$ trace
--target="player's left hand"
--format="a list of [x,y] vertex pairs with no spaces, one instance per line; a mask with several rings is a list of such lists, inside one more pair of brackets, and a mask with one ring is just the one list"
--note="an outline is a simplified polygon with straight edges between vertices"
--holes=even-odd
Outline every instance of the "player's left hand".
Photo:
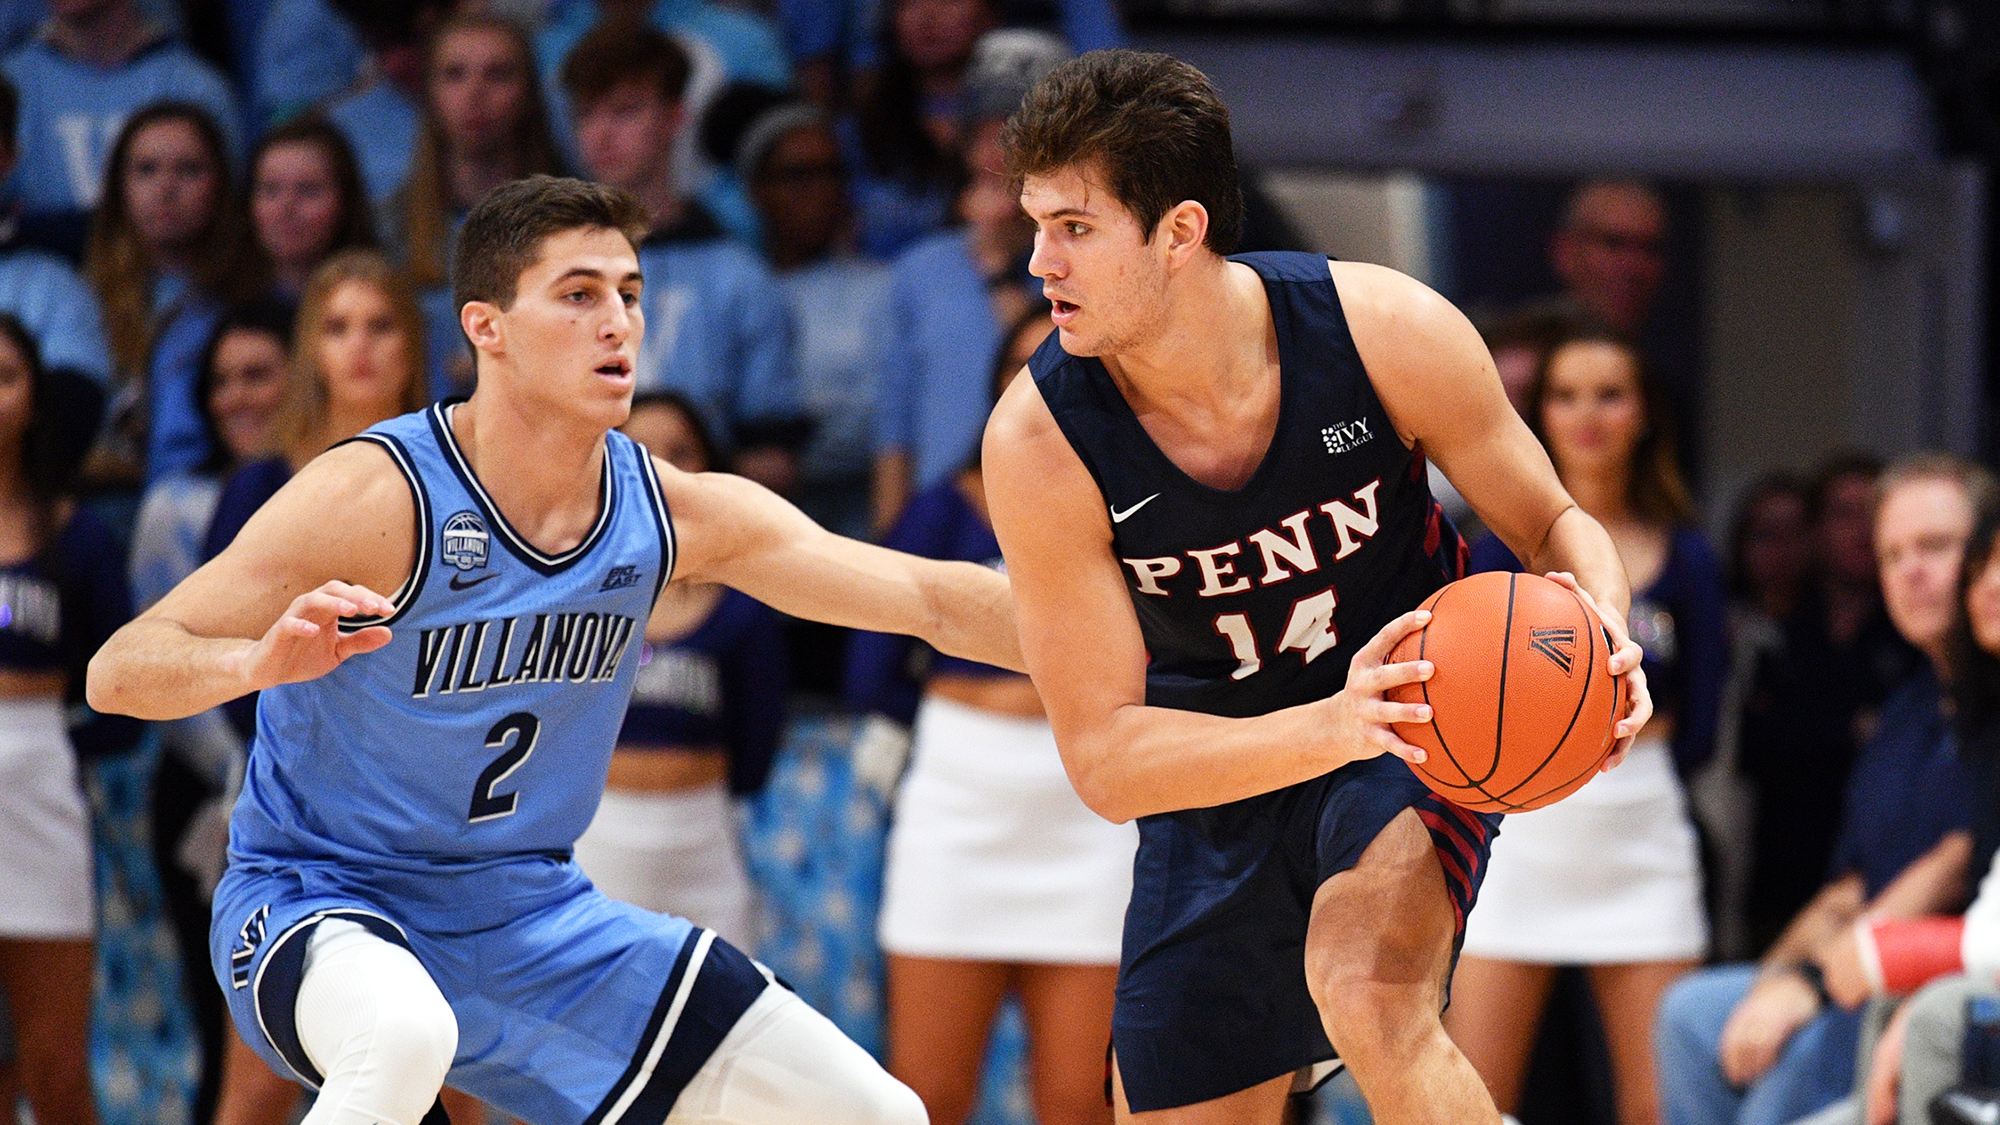
[[1624,679],[1628,704],[1626,714],[1613,728],[1613,745],[1599,770],[1608,771],[1621,763],[1652,714],[1653,706],[1642,665],[1644,653],[1640,646],[1632,640],[1622,616],[1605,613],[1592,596],[1569,572],[1550,572],[1545,576],[1570,589],[1599,617],[1611,642],[1611,654],[1608,666],[1613,675]]

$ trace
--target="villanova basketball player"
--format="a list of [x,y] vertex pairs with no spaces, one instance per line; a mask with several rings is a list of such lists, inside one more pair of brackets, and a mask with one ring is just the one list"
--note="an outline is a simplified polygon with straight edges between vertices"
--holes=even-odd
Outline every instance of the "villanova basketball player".
[[1498,818],[1472,814],[1433,797],[1399,758],[1418,755],[1388,724],[1426,719],[1428,707],[1387,703],[1383,690],[1427,677],[1427,664],[1385,664],[1392,645],[1427,619],[1413,607],[1462,569],[1462,544],[1427,491],[1424,455],[1434,458],[1487,524],[1538,571],[1557,571],[1607,609],[1616,673],[1629,677],[1635,706],[1615,729],[1624,746],[1650,711],[1635,647],[1621,629],[1630,593],[1609,536],[1566,495],[1543,451],[1509,406],[1481,339],[1449,303],[1390,270],[1297,253],[1223,257],[1237,239],[1241,208],[1225,107],[1199,71],[1163,55],[1091,52],[1050,72],[1010,122],[1004,139],[1036,237],[1031,270],[1043,280],[1056,327],[996,409],[983,444],[991,509],[1014,589],[1023,650],[1082,799],[1111,820],[1139,819],[1141,835],[1114,1012],[1114,1096],[1121,1120],[1273,1123],[1289,1089],[1328,1071],[1337,1050],[1383,1124],[1497,1122],[1493,1101],[1439,1023],[1454,955]]
[[477,353],[477,389],[468,400],[393,419],[311,462],[249,522],[229,548],[106,644],[90,666],[88,693],[95,708],[161,720],[198,712],[250,690],[262,690],[246,780],[232,823],[229,869],[215,895],[212,960],[240,1033],[274,1068],[320,1090],[307,1125],[419,1125],[446,1081],[533,1125],[658,1125],[662,1122],[922,1124],[922,1103],[757,964],[692,923],[612,901],[591,888],[569,856],[598,803],[652,605],[668,580],[728,584],[787,612],[875,630],[910,631],[967,658],[1021,667],[1005,580],[987,567],[920,560],[830,535],[773,495],[739,477],[681,474],[611,429],[627,415],[642,330],[636,237],[646,229],[639,204],[615,189],[541,176],[494,189],[472,211],[459,238],[453,281],[463,329]]

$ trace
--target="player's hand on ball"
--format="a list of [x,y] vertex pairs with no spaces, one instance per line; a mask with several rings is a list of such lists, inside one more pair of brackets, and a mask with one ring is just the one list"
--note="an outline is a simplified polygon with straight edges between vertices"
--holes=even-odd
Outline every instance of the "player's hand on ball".
[[351,656],[374,651],[389,643],[391,632],[386,626],[371,626],[344,635],[337,626],[341,617],[386,616],[395,611],[389,600],[360,585],[331,581],[297,598],[245,656],[245,677],[253,690],[318,678]]
[[1642,665],[1644,650],[1630,638],[1625,619],[1618,615],[1605,613],[1589,592],[1579,585],[1572,574],[1565,572],[1551,572],[1545,576],[1570,589],[1596,613],[1611,638],[1610,672],[1625,680],[1628,708],[1625,715],[1613,728],[1613,746],[1605,758],[1601,770],[1607,771],[1621,763],[1652,714],[1653,706]]
[[1819,1013],[1819,1002],[1815,991],[1796,972],[1782,971],[1763,974],[1731,1014],[1722,1032],[1717,1058],[1728,1081],[1740,1088],[1752,1084],[1773,1066],[1791,1036]]
[[1343,763],[1388,753],[1412,762],[1424,762],[1426,751],[1401,739],[1391,724],[1430,722],[1432,709],[1428,704],[1396,703],[1383,698],[1385,693],[1395,686],[1428,680],[1435,671],[1431,661],[1386,662],[1399,641],[1430,623],[1432,613],[1418,608],[1393,619],[1352,657],[1345,686],[1325,702],[1331,714],[1325,728]]

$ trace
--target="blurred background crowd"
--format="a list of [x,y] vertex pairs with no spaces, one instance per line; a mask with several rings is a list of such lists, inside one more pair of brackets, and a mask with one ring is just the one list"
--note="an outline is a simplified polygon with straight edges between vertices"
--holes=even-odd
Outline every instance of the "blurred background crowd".
[[[1245,249],[1305,249],[1402,268],[1461,305],[1485,334],[1510,397],[1627,560],[1660,715],[1632,763],[1546,818],[1505,828],[1462,962],[1450,1027],[1503,1105],[1528,1125],[1878,1121],[1924,1122],[1922,1066],[1957,1081],[1970,1001],[1993,993],[2000,946],[1973,895],[2000,842],[2000,573],[1990,461],[1995,342],[1987,280],[2000,103],[2000,13],[1953,0],[229,0],[225,0],[8,0],[0,5],[0,1105],[43,1125],[282,1125],[300,1112],[296,1089],[235,1043],[208,960],[208,907],[254,713],[252,700],[164,726],[94,715],[81,706],[81,669],[102,638],[222,548],[301,464],[382,419],[471,391],[471,364],[447,284],[457,223],[487,188],[533,173],[575,174],[628,189],[647,206],[643,345],[631,434],[681,468],[746,474],[843,534],[999,565],[979,483],[978,439],[991,402],[1048,330],[998,132],[1033,80],[1073,53],[1122,45],[1168,50],[1206,69],[1232,105],[1246,181]],[[676,594],[655,618],[605,803],[576,856],[608,893],[692,917],[759,956],[922,1094],[939,1124],[1106,1121],[1102,1065],[1133,831],[1097,822],[1069,792],[1031,684],[900,641],[790,621],[730,590]],[[1875,919],[1955,916],[1967,909],[1962,978],[1890,982],[1861,932]],[[1294,1108],[1301,1119],[1365,1121],[1338,1082]],[[22,895],[9,873],[56,870],[66,896]],[[1432,483],[1471,540],[1479,523],[1435,472]],[[1488,540],[1476,567],[1518,565]],[[498,1115],[459,1101],[459,1125]]]

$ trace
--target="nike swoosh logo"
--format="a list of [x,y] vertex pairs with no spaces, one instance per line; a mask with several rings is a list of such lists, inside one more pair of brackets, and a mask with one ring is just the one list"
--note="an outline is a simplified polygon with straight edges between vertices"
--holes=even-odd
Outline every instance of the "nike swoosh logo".
[[447,584],[452,591],[462,591],[476,586],[481,583],[499,576],[496,572],[490,572],[468,581],[462,581],[464,574],[453,575]]
[[1110,517],[1113,523],[1122,523],[1147,504],[1158,497],[1161,493],[1156,493],[1138,502],[1121,512],[1114,507],[1110,508]]

